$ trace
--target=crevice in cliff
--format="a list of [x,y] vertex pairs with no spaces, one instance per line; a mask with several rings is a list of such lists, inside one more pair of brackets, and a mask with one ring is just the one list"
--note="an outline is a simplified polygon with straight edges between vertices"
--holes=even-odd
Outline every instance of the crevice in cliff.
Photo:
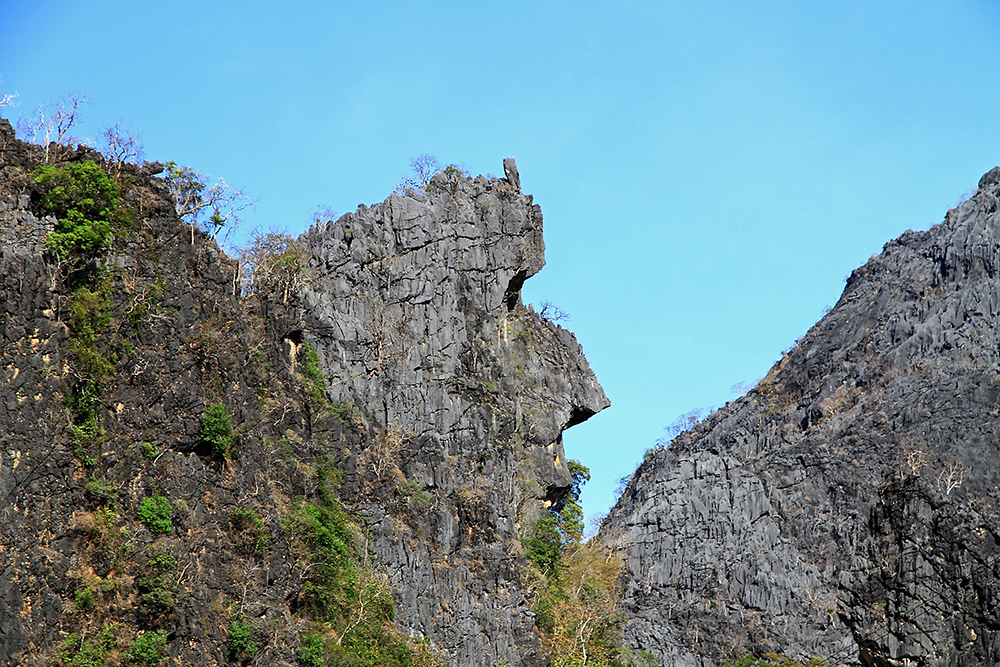
[[521,270],[514,274],[507,286],[504,297],[504,302],[507,312],[513,312],[521,303],[521,291],[524,283],[528,276],[525,270]]

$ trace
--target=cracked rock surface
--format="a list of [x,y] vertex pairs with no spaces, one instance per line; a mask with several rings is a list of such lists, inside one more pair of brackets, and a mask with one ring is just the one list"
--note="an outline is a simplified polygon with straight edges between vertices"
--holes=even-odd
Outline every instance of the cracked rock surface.
[[548,506],[564,495],[572,484],[562,446],[562,431],[610,405],[572,334],[520,304],[520,286],[544,264],[541,209],[504,180],[448,179],[441,176],[424,192],[408,192],[312,229],[302,238],[312,256],[317,279],[304,296],[301,327],[319,353],[333,402],[351,402],[368,421],[376,444],[353,459],[349,469],[378,482],[347,485],[363,495],[370,488],[390,495],[401,488],[422,490],[425,505],[410,497],[404,522],[379,503],[362,500],[361,510],[373,525],[372,545],[402,597],[397,624],[406,630],[428,636],[463,665],[492,665],[499,659],[540,665],[532,614],[519,586],[519,528],[531,525]]
[[[184,665],[234,664],[227,628],[238,618],[252,625],[258,664],[298,665],[303,564],[281,519],[298,503],[316,499],[319,464],[339,469],[337,498],[361,526],[359,539],[377,576],[388,580],[397,603],[396,625],[456,665],[542,665],[545,660],[519,574],[526,563],[518,537],[571,486],[560,434],[609,405],[572,334],[542,318],[520,302],[520,287],[544,264],[541,210],[505,180],[440,177],[423,192],[408,192],[312,229],[300,239],[312,281],[306,290],[240,295],[238,267],[204,234],[179,220],[156,165],[124,166],[123,197],[136,213],[138,226],[100,257],[111,325],[98,325],[111,367],[95,407],[100,428],[97,437],[75,441],[65,399],[76,382],[68,311],[73,299],[44,243],[57,221],[41,210],[30,174],[45,159],[44,149],[17,141],[8,122],[0,120],[0,497],[0,664],[53,665],[63,641],[113,628],[118,652],[149,628],[167,631],[166,659]],[[200,440],[201,417],[211,405],[222,405],[232,420],[237,439],[227,459]],[[171,522],[157,534],[137,517],[142,501],[156,495],[169,499]],[[306,344],[317,352],[332,409],[305,391],[311,360]],[[60,147],[52,159],[66,163],[103,159],[89,149]],[[177,563],[157,571],[164,553]],[[252,530],[235,519],[257,518]]]
[[780,653],[800,659],[816,656],[835,664],[898,665],[990,665],[1000,663],[1000,628],[996,613],[1000,583],[998,486],[1000,482],[1000,227],[1000,167],[983,176],[976,194],[926,232],[906,232],[851,275],[839,303],[796,344],[747,395],[730,403],[644,461],[602,528],[602,538],[621,547],[626,559],[625,641],[672,665],[708,666],[751,653]]

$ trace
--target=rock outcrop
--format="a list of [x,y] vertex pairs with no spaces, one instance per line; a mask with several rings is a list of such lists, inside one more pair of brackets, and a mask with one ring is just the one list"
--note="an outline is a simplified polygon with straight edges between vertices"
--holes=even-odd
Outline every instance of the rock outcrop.
[[[305,287],[242,297],[238,268],[208,237],[179,220],[156,166],[117,165],[124,200],[135,214],[136,227],[98,259],[102,277],[82,294],[44,245],[57,220],[42,210],[32,175],[45,150],[18,141],[6,121],[0,121],[0,335],[3,345],[0,391],[0,514],[0,664],[48,665],[57,653],[114,635],[102,650],[120,651],[143,630],[164,630],[167,656],[184,665],[228,664],[240,657],[232,628],[250,627],[260,664],[294,664],[305,621],[299,616],[305,572],[281,517],[319,492],[316,471],[323,466],[339,469],[338,503],[362,526],[363,557],[390,582],[399,630],[427,643],[454,665],[543,665],[534,620],[519,580],[524,561],[519,533],[571,487],[560,433],[609,405],[572,335],[521,304],[520,286],[544,264],[541,210],[507,181],[439,176],[424,192],[409,192],[313,228],[296,243],[304,251]],[[111,366],[98,386],[95,429],[81,429],[69,407],[81,389],[80,358],[96,349]],[[208,446],[201,422],[220,404],[231,418],[236,436],[230,451]],[[139,516],[145,500],[168,499],[167,526]],[[88,149],[58,149],[52,158],[62,165],[103,159]],[[315,381],[314,353],[324,382]],[[87,298],[92,309],[73,310]]]
[[1000,389],[1000,167],[983,176],[977,193],[927,232],[907,232],[851,275],[840,301],[771,370],[753,391],[720,409],[643,462],[604,525],[601,537],[622,547],[626,562],[625,643],[654,653],[664,664],[709,666],[750,653],[780,653],[796,658],[821,657],[833,664],[894,665],[984,665],[1000,663],[1000,547],[1000,420],[996,407]]
[[[543,509],[564,495],[572,484],[562,446],[562,431],[610,405],[571,333],[527,310],[520,302],[521,285],[545,263],[540,209],[505,182],[481,178],[449,180],[441,173],[423,193],[410,192],[312,229],[303,238],[317,277],[304,294],[301,329],[320,354],[332,401],[353,403],[372,428],[371,447],[355,454],[346,465],[349,493],[358,493],[358,511],[372,525],[372,545],[401,595],[399,627],[429,637],[461,665],[493,665],[498,659],[519,660],[519,646],[534,645],[534,617],[520,590],[518,527],[531,525]],[[366,497],[366,486],[390,499],[405,487],[426,494],[422,505],[413,501],[403,525],[386,504]]]

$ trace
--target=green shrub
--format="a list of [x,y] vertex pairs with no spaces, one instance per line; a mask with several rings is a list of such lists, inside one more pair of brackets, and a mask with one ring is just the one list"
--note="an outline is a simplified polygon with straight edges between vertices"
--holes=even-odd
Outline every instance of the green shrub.
[[201,417],[200,439],[203,444],[210,446],[215,455],[226,458],[231,456],[235,440],[230,417],[224,406],[220,404],[216,404],[209,407]]
[[137,580],[139,592],[139,606],[141,610],[150,615],[157,615],[171,611],[175,606],[175,597],[177,590],[177,584],[175,575],[177,562],[176,558],[164,550],[155,550],[149,554],[145,562],[148,574]]
[[125,664],[134,667],[155,667],[159,664],[165,653],[169,633],[165,630],[156,630],[154,631],[145,631],[132,642],[125,656]]
[[94,592],[91,588],[84,587],[74,591],[74,603],[77,609],[88,611],[93,609],[94,605]]
[[349,665],[353,667],[428,667],[441,664],[425,646],[416,645],[394,628],[391,622],[395,613],[395,605],[386,578],[376,574],[367,563],[367,554],[359,550],[354,537],[361,529],[352,522],[326,487],[331,473],[320,468],[320,504],[302,504],[283,518],[283,526],[294,538],[296,550],[309,563],[304,571],[303,597],[306,602],[306,611],[314,621],[300,637],[300,646],[297,652],[301,664],[307,667],[319,667],[325,665]]
[[34,181],[41,192],[41,207],[57,216],[56,229],[48,236],[46,245],[61,258],[66,259],[72,256],[93,257],[106,246],[114,227],[126,219],[119,213],[119,191],[113,180],[94,162],[87,161],[58,167],[44,166],[37,168]]
[[320,406],[325,403],[325,391],[327,386],[327,382],[325,377],[319,368],[320,357],[317,351],[311,347],[308,342],[304,342],[303,346],[306,365],[306,378],[307,392],[310,399],[314,405]]
[[254,628],[249,622],[241,619],[231,621],[228,629],[227,636],[228,645],[233,654],[239,659],[244,661],[249,660],[256,656],[259,650],[257,643],[253,641]]
[[120,490],[112,483],[105,478],[91,477],[86,483],[84,487],[87,495],[97,502],[103,505],[112,505],[119,498]]
[[761,656],[750,654],[736,661],[726,660],[725,663],[728,667],[822,667],[827,664],[826,660],[816,657],[810,658],[804,663],[795,661],[781,654],[771,653],[766,653]]
[[300,638],[300,645],[297,650],[297,654],[300,662],[304,667],[323,667],[325,663],[324,656],[324,645],[322,633],[314,630],[310,630],[302,634]]
[[160,495],[157,495],[143,499],[139,506],[138,515],[139,520],[146,524],[153,533],[169,533],[173,531],[172,516],[172,507],[168,498]]
[[330,413],[338,424],[345,428],[354,429],[354,423],[352,420],[354,414],[354,408],[349,404],[334,403],[329,405]]
[[79,633],[74,633],[68,636],[59,646],[56,655],[63,665],[70,667],[104,667],[109,653],[117,645],[113,625],[100,630],[97,634],[86,635]]
[[107,350],[108,332],[111,321],[111,306],[108,296],[108,283],[102,280],[94,289],[85,286],[75,289],[70,296],[69,314],[70,350],[75,378],[66,402],[72,414],[71,428],[74,440],[78,442],[93,441],[103,433],[98,420],[98,410],[105,385],[115,372],[116,357]]

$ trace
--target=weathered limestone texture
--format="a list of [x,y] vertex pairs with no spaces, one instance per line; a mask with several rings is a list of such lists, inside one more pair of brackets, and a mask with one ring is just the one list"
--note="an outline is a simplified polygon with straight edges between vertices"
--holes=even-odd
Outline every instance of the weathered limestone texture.
[[391,485],[381,487],[390,497],[401,488],[419,489],[428,499],[402,522],[375,498],[360,498],[360,511],[370,518],[374,547],[402,598],[397,625],[428,636],[462,665],[492,665],[499,659],[541,664],[539,656],[519,657],[518,645],[535,644],[532,615],[520,590],[518,528],[533,523],[547,505],[564,495],[572,484],[562,446],[562,431],[610,405],[572,334],[521,305],[520,288],[545,263],[541,212],[531,199],[501,180],[449,179],[440,175],[425,192],[409,192],[311,230],[304,237],[317,277],[303,299],[302,329],[319,352],[333,402],[352,402],[373,429],[373,448],[359,453],[353,468],[369,478],[391,477]]
[[[572,335],[520,304],[520,287],[544,265],[541,211],[508,181],[439,177],[424,191],[406,193],[309,231],[295,247],[307,265],[308,289],[245,290],[236,265],[203,233],[179,221],[158,165],[114,165],[136,225],[88,260],[96,268],[85,281],[70,286],[67,270],[44,245],[57,220],[44,212],[34,177],[46,151],[17,140],[8,122],[0,120],[0,494],[0,664],[54,665],[57,654],[109,634],[107,656],[120,656],[143,631],[167,632],[166,658],[173,664],[212,665],[243,663],[228,639],[233,621],[253,627],[254,664],[294,665],[306,622],[301,614],[306,563],[281,517],[318,497],[322,481],[336,479],[336,501],[358,524],[359,549],[376,575],[391,582],[398,628],[428,644],[454,665],[542,665],[537,630],[519,579],[525,562],[519,536],[571,486],[560,434],[609,404]],[[69,398],[81,385],[81,356],[102,354],[108,369],[95,396],[96,427],[76,434]],[[211,406],[222,406],[233,422],[234,441],[224,454],[201,439],[202,419]],[[141,503],[156,498],[169,502],[168,525],[161,530],[140,519]],[[89,148],[53,147],[53,163],[105,162]],[[313,369],[308,344],[319,353],[331,406],[310,392]]]
[[927,232],[907,232],[851,275],[839,303],[788,352],[755,388],[645,460],[610,515],[601,535],[623,547],[626,560],[626,641],[672,665],[712,665],[750,653],[780,652],[792,657],[822,656],[834,664],[992,665],[1000,663],[1000,592],[998,490],[1000,483],[1000,421],[995,405],[1000,394],[1000,217],[1000,167],[983,176],[977,193]]

